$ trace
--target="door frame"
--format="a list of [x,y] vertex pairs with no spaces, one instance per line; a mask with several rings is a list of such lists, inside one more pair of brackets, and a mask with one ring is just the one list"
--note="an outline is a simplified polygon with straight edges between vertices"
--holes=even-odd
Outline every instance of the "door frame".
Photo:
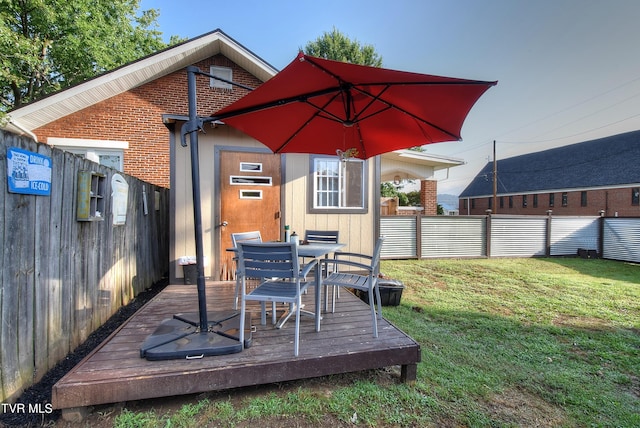
[[[213,279],[220,279],[221,227],[222,220],[221,215],[221,185],[219,172],[220,170],[220,154],[222,151],[269,154],[274,153],[266,147],[252,147],[242,146],[216,145],[214,149],[214,175],[215,179],[214,186],[214,197],[211,199],[214,206],[211,211],[214,217],[212,223],[216,230],[211,234],[213,241],[211,248],[213,252],[212,262],[214,263],[212,271]],[[284,184],[286,180],[285,172],[286,170],[286,155],[280,154],[280,177],[281,181],[280,192],[280,202],[281,224],[286,217],[285,208],[285,188]]]

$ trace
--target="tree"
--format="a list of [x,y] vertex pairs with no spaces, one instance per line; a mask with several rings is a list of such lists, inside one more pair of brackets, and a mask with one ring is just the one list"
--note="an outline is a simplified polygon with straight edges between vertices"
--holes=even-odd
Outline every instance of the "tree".
[[139,12],[139,0],[0,0],[0,81],[2,88],[0,114],[56,91],[81,82],[96,75],[152,53],[166,46],[161,38],[161,32],[157,30],[158,10],[152,9]]
[[371,45],[362,45],[356,40],[351,40],[334,27],[331,32],[326,32],[314,41],[308,43],[302,50],[305,54],[322,58],[363,65],[378,67],[382,67],[382,58],[375,52],[375,48]]

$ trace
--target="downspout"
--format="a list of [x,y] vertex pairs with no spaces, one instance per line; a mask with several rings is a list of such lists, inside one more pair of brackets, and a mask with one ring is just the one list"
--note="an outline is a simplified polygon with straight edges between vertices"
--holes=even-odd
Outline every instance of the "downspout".
[[9,123],[11,124],[27,135],[31,138],[36,142],[38,142],[37,136],[31,131],[27,129],[10,117],[9,118]]

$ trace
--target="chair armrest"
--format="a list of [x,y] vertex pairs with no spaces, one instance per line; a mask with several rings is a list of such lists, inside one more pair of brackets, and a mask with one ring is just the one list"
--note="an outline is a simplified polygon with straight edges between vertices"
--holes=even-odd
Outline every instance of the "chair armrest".
[[301,271],[300,276],[304,278],[304,276],[305,278],[317,263],[318,265],[318,261],[315,259],[306,264],[303,270]]
[[335,266],[341,265],[355,267],[371,272],[374,270],[372,266],[361,263],[348,260],[330,259],[321,259],[320,262],[321,265],[327,265],[331,264]]
[[365,254],[349,252],[344,252],[336,251],[334,254],[334,258],[336,259],[339,257],[355,257],[370,260],[374,259],[373,258],[372,256]]

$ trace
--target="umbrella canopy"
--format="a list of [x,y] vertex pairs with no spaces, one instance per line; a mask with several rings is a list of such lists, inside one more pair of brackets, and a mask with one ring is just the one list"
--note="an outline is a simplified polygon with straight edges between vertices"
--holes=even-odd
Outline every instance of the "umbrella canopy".
[[333,154],[337,151],[365,159],[389,151],[439,142],[461,140],[460,134],[463,123],[471,108],[483,93],[498,82],[477,81],[413,73],[353,64],[317,58],[300,53],[295,60],[275,76],[236,102],[213,114],[212,118],[221,120],[251,136],[266,145],[275,153],[300,153]]

